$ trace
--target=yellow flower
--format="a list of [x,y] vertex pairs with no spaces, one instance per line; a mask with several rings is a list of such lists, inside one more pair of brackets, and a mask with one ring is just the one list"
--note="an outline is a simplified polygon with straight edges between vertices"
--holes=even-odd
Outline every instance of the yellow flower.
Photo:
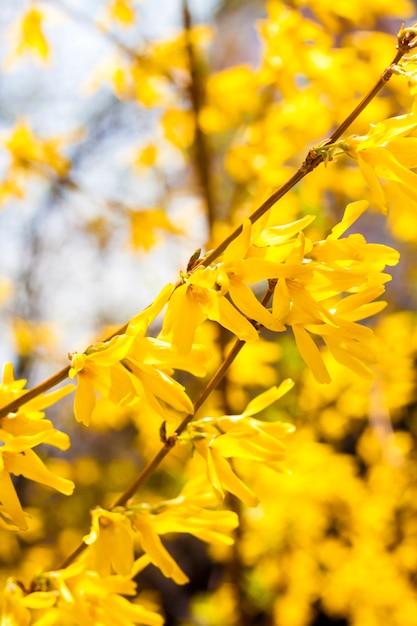
[[234,541],[230,533],[239,523],[238,517],[235,512],[224,510],[213,510],[219,503],[204,476],[197,476],[186,483],[178,497],[171,500],[163,501],[152,509],[152,524],[155,531],[160,535],[175,532],[188,533],[209,544],[231,545]]
[[[390,280],[390,276],[381,272],[386,265],[396,265],[400,255],[390,247],[376,244],[368,244],[362,235],[355,234],[339,239],[349,229],[368,206],[367,202],[361,201],[349,204],[340,223],[335,226],[325,241],[313,243],[300,232],[284,262],[276,263],[272,258],[281,251],[274,247],[268,250],[268,258],[263,261],[265,272],[268,263],[270,276],[277,279],[272,304],[272,314],[292,328],[298,350],[319,383],[330,383],[330,376],[317,346],[310,333],[320,335],[336,359],[364,375],[370,375],[367,365],[376,361],[371,345],[372,331],[356,322],[380,311],[386,303],[372,301],[384,292],[384,283]],[[344,299],[339,299],[342,294],[346,294]],[[251,268],[255,276],[255,267]]]
[[[343,142],[344,148],[349,155],[357,159],[362,174],[372,193],[375,203],[385,214],[388,210],[388,206],[385,189],[393,185],[400,188],[407,197],[409,202],[417,209],[417,175],[409,169],[417,167],[417,137],[408,135],[415,133],[417,126],[416,111],[409,114],[388,119],[371,127],[368,136],[353,137]],[[385,186],[380,183],[380,177],[386,181]]]
[[193,406],[183,387],[170,376],[175,368],[188,370],[198,377],[206,373],[205,365],[209,357],[208,350],[198,346],[194,347],[187,361],[173,349],[171,345],[161,339],[155,339],[144,336],[148,325],[160,312],[172,291],[172,285],[167,285],[152,305],[133,318],[129,324],[125,333],[114,337],[109,341],[92,345],[82,354],[73,353],[69,377],[77,377],[78,383],[74,406],[75,418],[87,425],[97,400],[97,394],[120,406],[133,406],[138,403],[149,407],[164,419],[171,419],[176,416],[176,412],[193,412]]
[[107,511],[97,506],[92,512],[92,524],[90,532],[83,540],[89,547],[87,559],[92,569],[103,576],[112,574],[112,568],[115,573],[124,576],[131,575],[134,559],[134,554],[133,535],[130,523],[126,516],[123,512],[113,511]]
[[208,267],[198,267],[183,278],[184,283],[172,293],[160,336],[169,338],[180,353],[187,353],[191,348],[197,328],[207,319],[217,322],[244,341],[254,341],[258,339],[258,333],[250,319],[273,331],[285,331],[282,321],[259,302],[249,284],[276,277],[278,264],[277,258],[273,261],[262,258],[268,251],[268,246],[273,245],[281,250],[276,254],[285,259],[290,253],[295,243],[288,244],[288,240],[293,239],[297,233],[308,225],[315,218],[307,217],[266,233],[262,236],[255,227],[254,245],[252,244],[253,230],[250,220],[245,220],[242,231],[236,239],[231,242],[218,262]]
[[212,267],[204,268],[198,268],[189,276],[184,278],[184,284],[178,287],[172,294],[161,332],[161,336],[170,338],[174,347],[181,353],[188,353],[192,346],[196,329],[207,319],[216,321],[240,338],[245,341],[253,341],[258,339],[258,333],[250,322],[240,313],[234,307],[224,296],[220,285],[217,281],[220,275],[220,266]]
[[[97,572],[86,569],[84,561],[80,561],[63,570],[46,572],[37,584],[41,584],[48,590],[29,593],[25,595],[13,588],[16,607],[16,596],[20,607],[25,609],[24,617],[28,615],[28,609],[33,609],[36,622],[40,626],[61,626],[65,625],[84,626],[90,626],[94,624],[105,626],[132,626],[138,624],[153,626],[163,626],[163,620],[162,616],[138,604],[129,602],[124,596],[133,596],[136,592],[136,584],[128,578],[120,575],[102,576]],[[25,626],[26,622],[9,621],[13,625]],[[18,609],[14,608],[14,614],[17,615]],[[7,617],[13,613],[9,611]]]
[[146,210],[130,210],[127,212],[130,222],[130,243],[134,249],[141,249],[148,251],[156,244],[157,240],[156,230],[179,235],[182,231],[170,221],[166,212],[161,208],[155,208]]
[[13,31],[13,39],[17,44],[9,62],[13,62],[14,59],[28,53],[41,57],[42,61],[47,61],[50,55],[50,51],[48,43],[44,35],[42,25],[43,27],[44,13],[33,3],[31,7],[27,10],[19,20],[19,23],[12,25],[11,30],[11,35]]
[[111,18],[112,18],[118,22],[123,26],[132,26],[135,21],[135,14],[134,10],[132,6],[131,0],[113,0],[110,5],[108,9]]
[[159,568],[166,577],[171,578],[178,584],[186,584],[189,580],[186,575],[171,556],[164,546],[159,536],[154,527],[152,518],[146,511],[134,513],[131,518],[133,528],[138,534],[140,543],[145,553],[149,556],[150,560],[155,566]]
[[46,166],[52,170],[59,176],[65,176],[69,171],[71,164],[69,160],[64,157],[58,152],[63,140],[54,138],[43,140],[35,136],[29,126],[23,122],[18,122],[10,136],[5,143],[6,147],[9,151],[13,159],[13,167],[19,168],[23,171],[27,169],[32,163],[41,167]]
[[127,405],[136,399],[137,393],[132,378],[129,374],[128,370],[121,365],[121,361],[126,355],[133,342],[134,337],[126,335],[119,335],[104,343],[94,344],[83,354],[73,353],[71,360],[71,368],[69,374],[71,378],[77,377],[77,387],[74,405],[74,412],[77,420],[88,426],[91,413],[96,403],[96,392],[103,397],[110,397],[117,404]]
[[[45,465],[32,448],[42,443],[46,443],[62,450],[68,449],[70,443],[67,435],[54,429],[53,424],[48,420],[44,419],[43,409],[55,403],[73,390],[73,386],[69,385],[47,395],[43,394],[23,405],[16,413],[12,413],[0,420],[0,482],[1,494],[0,515],[3,519],[1,524],[7,527],[17,526],[21,530],[27,530],[26,519],[10,475],[22,476],[51,487],[62,493],[69,495],[73,492],[74,484],[70,481],[54,475]],[[14,381],[12,364],[7,364],[4,369],[2,384],[0,386],[0,403],[4,405],[23,394],[24,380]]]
[[262,463],[277,471],[283,471],[282,462],[285,456],[285,450],[281,441],[287,434],[293,430],[292,426],[279,422],[262,422],[251,417],[261,411],[287,393],[293,386],[293,382],[287,378],[279,387],[273,387],[257,397],[249,403],[246,409],[241,415],[216,418],[205,418],[191,422],[188,428],[191,440],[196,449],[206,461],[208,477],[215,493],[221,501],[225,496],[225,491],[229,491],[249,506],[254,506],[258,505],[258,499],[252,491],[237,475],[227,459],[234,458],[241,458]]

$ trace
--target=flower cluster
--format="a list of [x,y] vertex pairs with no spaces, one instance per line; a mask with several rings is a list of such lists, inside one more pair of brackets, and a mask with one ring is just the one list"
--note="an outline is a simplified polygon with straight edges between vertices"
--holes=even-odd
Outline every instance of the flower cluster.
[[[21,476],[46,485],[66,495],[71,495],[75,486],[71,481],[57,476],[51,472],[33,449],[41,443],[46,443],[65,451],[70,444],[68,436],[54,428],[51,421],[44,419],[43,409],[54,404],[73,391],[73,385],[68,385],[47,395],[41,395],[23,405],[16,413],[11,413],[0,420],[0,527],[23,530],[27,530],[27,521],[10,475]],[[4,368],[2,381],[0,385],[0,406],[4,406],[24,394],[25,380],[14,380],[13,366],[9,363]]]

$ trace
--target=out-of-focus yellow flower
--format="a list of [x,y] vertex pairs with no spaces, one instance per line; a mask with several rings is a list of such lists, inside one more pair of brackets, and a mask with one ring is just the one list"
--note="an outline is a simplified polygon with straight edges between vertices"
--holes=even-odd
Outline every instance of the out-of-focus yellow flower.
[[48,352],[52,349],[56,342],[57,334],[52,325],[46,322],[42,323],[20,318],[14,318],[12,325],[15,346],[18,354],[25,356],[32,354],[38,349],[43,349]]
[[44,62],[48,61],[50,54],[50,50],[49,45],[43,31],[44,12],[40,10],[36,4],[32,3],[29,9],[24,13],[17,24],[13,24],[11,28],[10,34],[13,34],[13,39],[17,42],[8,62],[11,63],[16,59],[28,53],[41,58]]
[[[74,485],[71,481],[57,476],[50,472],[46,466],[32,448],[42,443],[46,443],[62,450],[67,449],[70,444],[68,436],[54,428],[52,423],[44,418],[43,409],[55,403],[73,390],[72,384],[46,395],[41,395],[23,405],[16,413],[12,413],[0,420],[0,439],[2,443],[0,450],[0,484],[1,490],[0,523],[6,527],[16,526],[22,530],[27,530],[27,522],[10,475],[22,476],[49,486],[69,496],[73,491]],[[4,367],[3,378],[0,387],[0,406],[8,403],[24,394],[25,380],[14,381],[13,366],[9,363]]]
[[128,215],[131,229],[130,236],[130,243],[134,249],[142,249],[146,251],[150,250],[155,244],[157,240],[156,231],[161,231],[174,234],[179,234],[183,232],[172,223],[163,209],[159,208],[147,210],[128,211]]
[[53,138],[45,140],[36,137],[28,125],[21,121],[17,124],[9,137],[4,144],[9,151],[13,159],[13,167],[20,168],[23,172],[33,164],[41,167],[46,166],[52,170],[59,176],[65,176],[68,172],[71,166],[70,161],[59,153],[59,149],[63,143],[61,139]]
[[23,199],[25,192],[25,183],[30,175],[37,175],[49,177],[53,173],[60,177],[65,177],[71,166],[71,162],[59,152],[64,141],[60,138],[43,139],[36,137],[29,126],[24,121],[18,121],[13,129],[3,142],[10,155],[11,161],[0,184],[0,205],[13,196]]
[[135,13],[132,4],[132,0],[113,0],[108,8],[110,17],[118,21],[121,25],[126,26],[132,26],[135,22]]
[[206,133],[223,132],[241,123],[247,116],[256,113],[261,101],[259,93],[259,81],[256,73],[248,66],[240,65],[217,72],[209,77],[206,84],[206,103],[200,113],[200,123]]
[[192,111],[180,109],[169,109],[162,115],[161,122],[165,137],[175,146],[183,150],[187,149],[193,144],[195,131],[195,123]]

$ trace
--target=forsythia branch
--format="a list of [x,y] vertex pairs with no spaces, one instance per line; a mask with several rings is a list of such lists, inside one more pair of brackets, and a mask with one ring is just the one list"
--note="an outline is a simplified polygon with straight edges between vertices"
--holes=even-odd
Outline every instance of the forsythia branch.
[[[375,97],[392,76],[395,67],[404,55],[413,50],[417,45],[417,29],[413,27],[407,28],[401,27],[397,37],[397,52],[393,60],[382,73],[376,84],[347,117],[336,129],[322,147],[323,148],[334,143],[348,128]],[[312,148],[307,155],[306,159],[293,176],[254,211],[248,218],[252,224],[258,220],[275,204],[309,173],[324,161],[324,154],[317,154]],[[0,419],[15,411],[24,404],[38,395],[52,388],[67,378],[71,367],[66,367],[61,370],[37,386],[27,392],[19,398],[0,409]],[[211,252],[201,261],[200,266],[207,267],[220,256],[231,242],[236,239],[242,231],[243,225],[240,225]],[[123,332],[127,326],[125,325],[115,333]]]

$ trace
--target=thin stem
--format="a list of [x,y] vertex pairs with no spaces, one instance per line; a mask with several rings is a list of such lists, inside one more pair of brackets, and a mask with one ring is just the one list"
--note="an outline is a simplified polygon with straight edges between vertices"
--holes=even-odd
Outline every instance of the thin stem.
[[357,118],[360,114],[369,104],[390,79],[393,73],[393,68],[401,59],[407,50],[399,49],[398,50],[393,60],[390,65],[388,65],[375,85],[361,101],[357,106],[336,129],[325,143],[324,146],[329,145],[338,140],[347,129]]

